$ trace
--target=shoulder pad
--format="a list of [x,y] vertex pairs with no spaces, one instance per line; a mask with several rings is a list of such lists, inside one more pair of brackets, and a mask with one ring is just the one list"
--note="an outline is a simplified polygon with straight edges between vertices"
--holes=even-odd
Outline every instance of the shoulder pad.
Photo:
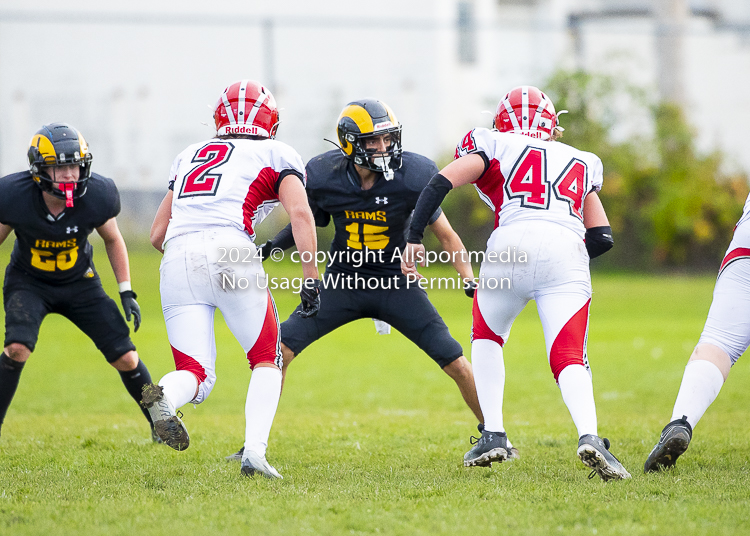
[[344,172],[349,161],[342,155],[340,150],[336,149],[321,154],[314,157],[308,162],[306,167],[307,177],[307,185],[308,189],[322,186],[328,182],[339,173]]
[[434,175],[439,171],[436,164],[430,159],[419,154],[405,151],[402,158],[402,166],[396,173],[396,177],[400,176],[407,188],[414,191],[419,192],[423,189]]

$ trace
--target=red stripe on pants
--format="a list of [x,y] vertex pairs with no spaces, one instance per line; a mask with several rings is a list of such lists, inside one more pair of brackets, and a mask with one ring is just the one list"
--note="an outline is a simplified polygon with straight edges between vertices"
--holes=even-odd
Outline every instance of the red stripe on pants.
[[488,326],[485,321],[478,305],[477,293],[475,293],[473,304],[472,314],[473,320],[471,334],[471,341],[482,339],[487,339],[497,342],[501,347],[504,346],[504,340],[492,330]]
[[206,380],[207,375],[203,367],[193,358],[171,346],[172,351],[176,367],[176,370],[185,370],[194,374],[198,380],[199,384]]
[[281,359],[281,354],[279,334],[279,324],[275,304],[269,291],[267,309],[263,326],[257,340],[251,349],[246,355],[252,370],[259,363],[270,363],[280,367]]
[[586,342],[588,323],[590,298],[581,309],[571,317],[557,336],[552,346],[550,353],[550,365],[556,382],[559,375],[565,367],[575,364],[585,366],[583,355]]

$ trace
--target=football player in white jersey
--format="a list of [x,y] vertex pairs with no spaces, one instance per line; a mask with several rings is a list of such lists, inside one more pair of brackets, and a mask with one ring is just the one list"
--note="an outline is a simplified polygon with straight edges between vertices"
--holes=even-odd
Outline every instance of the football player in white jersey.
[[217,102],[214,115],[217,133],[214,138],[190,146],[176,157],[170,173],[169,191],[160,206],[151,230],[151,243],[165,254],[160,267],[162,308],[177,370],[143,389],[143,406],[148,407],[162,441],[179,451],[189,447],[188,433],[175,410],[188,402],[201,403],[208,397],[214,385],[216,352],[213,327],[215,309],[220,309],[228,326],[246,353],[252,373],[246,401],[246,432],[241,471],[248,476],[258,473],[269,478],[282,478],[265,459],[268,438],[280,396],[282,359],[277,312],[265,278],[261,258],[254,243],[255,227],[280,201],[290,216],[294,238],[301,255],[304,281],[300,292],[303,316],[314,316],[320,307],[318,271],[315,262],[316,233],[305,190],[305,169],[302,159],[291,147],[274,139],[280,118],[273,95],[258,82],[243,80],[227,87]]
[[678,457],[686,451],[692,438],[693,429],[718,395],[732,367],[750,345],[750,196],[747,197],[742,216],[735,228],[733,238],[722,261],[714,290],[713,299],[702,334],[687,363],[673,410],[671,420],[663,429],[659,440],[645,462],[644,472],[653,472],[674,466]]
[[591,289],[589,259],[606,252],[613,244],[609,223],[597,193],[602,184],[602,165],[599,157],[555,141],[559,134],[555,109],[549,98],[536,87],[523,86],[513,89],[499,102],[492,130],[477,128],[467,134],[457,148],[455,160],[434,177],[420,195],[409,231],[406,258],[402,268],[405,274],[420,277],[413,259],[423,258],[422,236],[427,218],[452,188],[473,183],[482,198],[495,213],[496,228],[489,238],[474,300],[472,335],[472,361],[478,397],[485,421],[482,435],[463,459],[466,466],[486,466],[506,460],[509,452],[502,414],[505,375],[503,353],[514,319],[531,299],[535,300],[543,326],[549,363],[578,432],[578,457],[604,480],[627,478],[631,476],[609,450],[609,440],[599,438],[591,375],[586,350]]

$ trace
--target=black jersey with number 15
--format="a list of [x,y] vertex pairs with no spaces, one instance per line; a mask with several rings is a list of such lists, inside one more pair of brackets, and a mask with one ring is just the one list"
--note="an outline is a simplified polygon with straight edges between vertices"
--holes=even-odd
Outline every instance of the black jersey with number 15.
[[120,212],[120,197],[114,182],[93,172],[88,182],[86,194],[75,200],[75,207],[67,208],[56,218],[49,213],[40,190],[33,180],[29,172],[20,172],[0,178],[0,222],[13,228],[17,237],[11,257],[10,265],[44,282],[56,284],[64,284],[86,277],[95,277],[91,246],[87,237],[97,228]]
[[[421,191],[438,171],[437,166],[430,159],[411,152],[403,152],[402,167],[395,172],[393,180],[387,181],[381,174],[371,189],[362,190],[359,177],[353,164],[336,149],[311,159],[306,166],[308,196],[317,226],[324,227],[333,219],[335,228],[335,235],[330,250],[335,260],[326,271],[330,273],[357,274],[364,276],[386,276],[401,275],[400,254],[405,246],[405,229]],[[434,222],[441,213],[439,208],[429,222]]]

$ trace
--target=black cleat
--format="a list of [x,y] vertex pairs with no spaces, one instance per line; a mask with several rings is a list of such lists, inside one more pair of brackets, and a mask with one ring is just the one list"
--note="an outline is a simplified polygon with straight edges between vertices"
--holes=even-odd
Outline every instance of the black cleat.
[[609,451],[610,443],[608,439],[603,439],[595,435],[588,434],[581,437],[579,441],[577,453],[580,460],[594,471],[588,476],[591,478],[597,473],[603,481],[632,478],[631,476],[618,459]]
[[[469,467],[474,466],[487,467],[491,467],[493,462],[502,462],[512,458],[512,448],[508,447],[508,440],[505,432],[490,432],[485,430],[483,425],[477,426],[481,433],[481,437],[477,438],[472,436],[470,440],[474,447],[464,455],[464,466]],[[517,449],[514,456],[518,457]]]
[[149,411],[153,424],[155,433],[165,444],[174,449],[179,451],[186,450],[189,445],[189,438],[188,433],[180,418],[172,405],[163,395],[163,390],[161,386],[150,383],[143,386],[143,391],[141,405]]
[[663,428],[660,439],[649,455],[644,465],[644,473],[659,471],[674,466],[678,457],[686,451],[692,438],[692,428],[685,415],[682,418],[672,421]]
[[[508,455],[507,459],[512,460],[519,459],[520,455],[519,450],[515,447],[511,446],[508,450]],[[484,431],[484,423],[477,424],[477,428],[480,434]],[[472,439],[477,439],[472,436]]]

